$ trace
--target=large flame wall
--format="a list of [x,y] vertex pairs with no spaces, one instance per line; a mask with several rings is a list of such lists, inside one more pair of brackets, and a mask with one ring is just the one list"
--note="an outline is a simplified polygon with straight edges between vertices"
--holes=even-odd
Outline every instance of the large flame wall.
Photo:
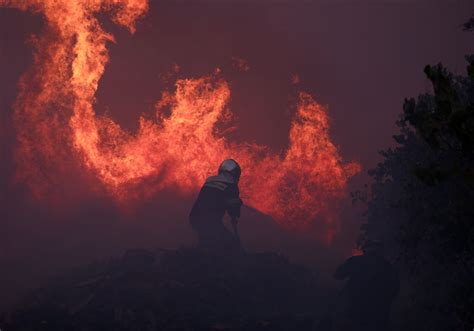
[[93,108],[96,91],[108,60],[107,43],[114,41],[113,36],[104,31],[95,15],[104,12],[111,14],[114,22],[134,32],[134,22],[148,11],[148,0],[0,0],[0,5],[43,14],[47,24],[42,34],[32,38],[35,47],[33,68],[20,79],[20,91],[15,107],[15,123],[18,137],[17,164],[17,176],[26,183],[38,199],[61,198],[56,189],[64,175],[75,176],[74,171],[89,172],[120,203],[149,197],[166,188],[175,188],[184,194],[195,193],[207,176],[214,173],[222,159],[233,157],[243,166],[241,191],[246,204],[273,217],[277,222],[290,228],[303,229],[316,220],[324,223],[324,237],[329,241],[338,226],[334,213],[328,205],[344,196],[348,179],[361,169],[357,163],[343,164],[335,145],[330,141],[327,111],[307,93],[301,93],[291,125],[287,150],[281,153],[272,153],[267,147],[254,144],[237,144],[216,133],[216,124],[228,118],[227,106],[231,92],[227,83],[215,75],[194,79],[177,80],[173,93],[164,93],[157,103],[155,119],[140,118],[138,132],[129,134],[109,117],[96,115]]

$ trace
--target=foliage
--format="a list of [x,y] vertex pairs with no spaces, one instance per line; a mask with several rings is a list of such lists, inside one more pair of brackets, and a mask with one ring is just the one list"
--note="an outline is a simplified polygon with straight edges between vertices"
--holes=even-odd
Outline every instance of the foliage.
[[[421,94],[417,99],[409,99],[405,101],[402,114],[397,124],[400,132],[394,136],[397,146],[381,152],[384,160],[368,173],[374,180],[368,201],[367,224],[363,225],[359,246],[372,239],[383,239],[385,243],[385,254],[407,274],[410,299],[405,305],[412,317],[403,329],[427,329],[434,330],[457,329],[474,326],[474,288],[472,284],[474,275],[474,55],[465,57],[468,62],[467,76],[454,75],[440,64],[426,67],[424,72],[433,85],[433,94]],[[467,30],[474,26],[474,18],[464,26]]]
[[474,17],[472,17],[469,21],[464,24],[464,30],[473,30],[474,28]]

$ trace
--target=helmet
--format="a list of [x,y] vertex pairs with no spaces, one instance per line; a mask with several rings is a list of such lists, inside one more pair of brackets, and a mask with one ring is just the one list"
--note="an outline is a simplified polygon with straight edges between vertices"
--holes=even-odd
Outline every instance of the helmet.
[[235,182],[238,182],[240,178],[241,173],[241,169],[240,166],[235,160],[231,159],[227,159],[222,162],[218,170],[218,174],[221,175],[229,175],[233,178]]

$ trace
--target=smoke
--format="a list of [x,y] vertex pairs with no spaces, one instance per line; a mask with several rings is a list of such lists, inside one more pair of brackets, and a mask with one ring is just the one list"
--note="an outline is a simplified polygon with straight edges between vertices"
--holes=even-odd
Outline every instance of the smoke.
[[166,189],[176,190],[182,198],[193,196],[206,177],[214,173],[217,166],[224,158],[235,158],[243,167],[241,191],[247,205],[269,215],[280,224],[288,228],[306,230],[315,220],[320,223],[319,239],[329,243],[340,228],[336,212],[329,206],[346,195],[347,180],[361,170],[357,163],[344,164],[329,135],[329,121],[326,109],[315,101],[311,95],[300,91],[290,128],[288,147],[279,153],[272,152],[269,147],[251,143],[237,143],[229,140],[216,129],[218,124],[232,124],[232,114],[228,108],[231,90],[227,82],[219,76],[220,70],[206,77],[177,80],[173,91],[165,91],[157,102],[155,115],[151,118],[141,117],[136,133],[127,132],[109,116],[96,114],[94,110],[95,95],[109,59],[107,45],[115,40],[112,35],[104,31],[96,15],[103,12],[111,14],[114,22],[135,32],[135,21],[146,13],[149,4],[143,0],[130,1],[90,1],[82,2],[60,1],[2,1],[0,4],[41,13],[47,24],[43,32],[34,39],[35,55],[33,68],[22,77],[15,107],[15,122],[18,134],[17,167],[17,178],[26,183],[36,199],[63,205],[64,191],[71,192],[71,187],[77,188],[70,200],[78,200],[91,194],[110,196],[122,210],[141,208],[140,204]]
[[[119,125],[109,112],[102,114],[97,110],[97,93],[103,76],[106,72],[114,36],[104,31],[105,15],[111,16],[114,22],[133,31],[135,21],[146,13],[146,1],[117,1],[0,1],[0,5],[31,11],[41,16],[44,25],[27,42],[33,49],[32,65],[20,80],[12,118],[1,118],[3,144],[2,175],[2,232],[0,257],[3,273],[1,282],[5,305],[18,298],[18,291],[37,286],[62,270],[86,263],[95,258],[121,254],[128,247],[160,247],[173,248],[194,242],[195,238],[187,222],[187,215],[196,193],[206,176],[213,174],[223,158],[236,158],[243,167],[241,190],[245,205],[240,226],[243,243],[250,251],[277,250],[310,265],[318,264],[330,270],[341,254],[332,252],[326,243],[337,245],[345,236],[339,213],[349,178],[360,169],[356,163],[344,164],[329,134],[330,122],[327,110],[308,93],[296,92],[290,121],[287,146],[281,150],[251,141],[232,139],[232,133],[247,125],[234,116],[231,108],[234,89],[220,69],[207,75],[176,79],[167,89],[157,93],[153,112],[140,118],[134,130]],[[252,71],[250,64],[247,69],[238,68],[243,74]],[[134,106],[127,113],[137,114]],[[113,91],[118,94],[132,92]]]

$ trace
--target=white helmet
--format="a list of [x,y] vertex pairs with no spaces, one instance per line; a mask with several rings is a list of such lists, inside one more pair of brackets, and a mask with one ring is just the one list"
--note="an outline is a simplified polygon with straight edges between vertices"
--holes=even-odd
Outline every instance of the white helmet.
[[237,182],[239,181],[241,174],[241,170],[240,166],[235,160],[231,159],[227,159],[222,162],[218,170],[218,174],[220,175],[224,175],[228,174],[229,175]]

